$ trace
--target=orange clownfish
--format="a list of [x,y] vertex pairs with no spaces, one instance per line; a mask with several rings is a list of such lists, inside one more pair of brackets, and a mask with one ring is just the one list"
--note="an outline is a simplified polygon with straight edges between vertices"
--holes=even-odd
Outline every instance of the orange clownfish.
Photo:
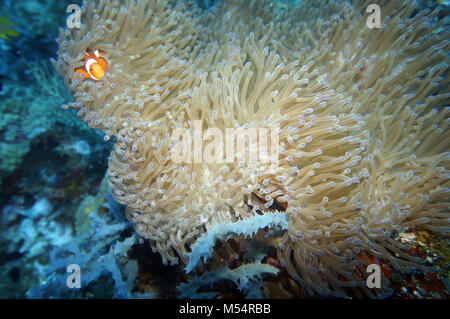
[[100,81],[104,75],[106,71],[107,65],[106,59],[104,57],[104,51],[100,50],[96,50],[93,52],[87,47],[84,56],[83,60],[84,64],[84,67],[78,68],[75,71],[81,76],[83,76],[87,79],[92,79],[98,81]]

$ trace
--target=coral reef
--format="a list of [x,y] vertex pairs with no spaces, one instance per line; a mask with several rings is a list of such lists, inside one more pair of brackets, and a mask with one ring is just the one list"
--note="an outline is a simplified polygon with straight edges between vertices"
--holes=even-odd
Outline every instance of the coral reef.
[[[74,100],[62,79],[48,61],[57,49],[55,39],[59,26],[65,18],[65,5],[72,1],[47,1],[45,7],[43,1],[0,1],[2,10],[1,16],[8,16],[13,22],[13,28],[19,32],[19,36],[0,39],[0,60],[0,140],[0,230],[2,234],[0,241],[0,298],[24,298],[28,290],[46,280],[45,269],[48,265],[48,252],[71,241],[75,235],[80,212],[76,209],[84,198],[97,192],[106,168],[106,157],[112,145],[103,141],[102,135],[89,129],[85,124],[77,120],[75,112],[61,112],[60,105]],[[41,11],[48,8],[49,12]]]
[[[54,39],[56,37],[58,27],[62,25],[66,17],[66,9],[67,5],[74,2],[69,0],[28,0],[24,1],[6,0],[0,0],[1,11],[0,16],[5,16],[11,21],[13,29],[17,31],[20,36],[10,37],[4,39],[0,37],[0,57],[3,63],[0,66],[0,78],[16,81],[14,82],[29,80],[31,74],[29,65],[34,65],[53,56],[57,48]],[[28,65],[24,63],[26,61]]]
[[180,297],[185,298],[192,298],[196,299],[207,298],[213,298],[218,293],[210,292],[198,292],[199,287],[210,286],[219,280],[225,279],[234,282],[240,291],[245,291],[247,298],[258,299],[263,298],[262,291],[262,282],[258,280],[262,274],[277,274],[279,270],[273,266],[258,262],[253,262],[231,270],[226,266],[214,271],[206,272],[199,276],[195,277],[187,283],[183,283],[177,288],[181,293]]
[[194,244],[190,247],[191,251],[187,254],[189,261],[185,269],[188,274],[197,264],[202,257],[205,262],[211,252],[216,241],[217,240],[225,240],[234,236],[253,237],[260,229],[267,228],[278,227],[282,230],[288,230],[288,222],[286,214],[276,213],[267,213],[262,215],[257,215],[253,217],[240,221],[221,224],[217,224],[208,229],[208,232],[199,237]]
[[[141,294],[133,292],[138,270],[137,262],[128,258],[127,253],[136,240],[136,235],[131,235],[124,238],[124,231],[128,227],[127,223],[113,218],[114,214],[105,215],[99,214],[100,206],[108,192],[106,183],[103,183],[100,193],[95,197],[86,197],[81,206],[80,214],[88,216],[77,228],[77,232],[64,243],[53,242],[55,248],[50,251],[48,265],[45,269],[45,282],[41,285],[31,288],[27,295],[30,298],[86,298],[93,295],[94,297],[137,298],[141,297],[150,298],[154,297],[152,293]],[[83,289],[68,289],[66,284],[67,276],[66,267],[71,264],[77,264],[82,271]],[[107,205],[108,212],[112,212],[113,208]]]
[[[310,295],[345,297],[382,297],[393,293],[384,276],[381,289],[371,290],[365,284],[366,267],[371,263],[386,264],[402,273],[414,270],[431,271],[420,258],[409,253],[410,245],[395,239],[395,235],[417,229],[446,233],[449,229],[448,198],[449,173],[448,106],[448,32],[438,12],[422,9],[413,1],[380,1],[383,17],[381,28],[367,28],[365,8],[370,2],[356,1],[352,4],[336,1],[300,2],[296,9],[276,11],[270,1],[222,1],[208,11],[199,10],[192,2],[152,0],[138,3],[101,0],[84,3],[81,29],[60,30],[58,59],[54,63],[76,100],[63,107],[78,110],[78,116],[90,126],[104,131],[106,140],[113,136],[117,139],[109,161],[108,175],[115,200],[127,206],[127,215],[139,236],[148,240],[153,250],[160,253],[165,264],[189,263],[189,254],[195,243],[216,227],[252,219],[262,214],[285,214],[288,220],[288,229],[277,236],[260,236],[260,240],[276,248],[276,258],[284,270]],[[280,156],[268,163],[245,163],[245,154],[233,154],[232,159],[176,164],[173,160],[177,140],[172,138],[174,129],[185,127],[195,136],[194,122],[199,120],[203,128],[262,128],[279,131]],[[82,54],[87,47],[104,50],[111,67],[100,82],[79,79],[74,70],[82,65]],[[203,151],[194,146],[193,156]]]

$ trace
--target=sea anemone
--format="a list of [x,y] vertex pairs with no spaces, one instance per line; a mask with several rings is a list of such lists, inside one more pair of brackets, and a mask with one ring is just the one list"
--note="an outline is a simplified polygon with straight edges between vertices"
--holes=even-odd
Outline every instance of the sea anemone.
[[[214,225],[248,219],[261,213],[281,212],[287,215],[289,227],[280,237],[267,239],[277,250],[278,259],[292,277],[311,294],[347,296],[349,287],[355,295],[384,296],[388,289],[371,290],[366,285],[366,266],[381,260],[400,270],[425,269],[420,260],[408,253],[408,246],[395,239],[394,235],[416,227],[435,232],[448,232],[449,141],[448,137],[448,32],[437,18],[437,11],[422,10],[414,1],[381,1],[382,19],[380,28],[368,28],[365,9],[370,2],[303,1],[293,10],[274,10],[270,1],[222,1],[209,11],[202,11],[188,1],[128,1],[124,4],[110,0],[86,1],[83,7],[81,29],[60,30],[58,60],[54,63],[77,101],[66,106],[77,109],[79,117],[91,127],[104,130],[106,139],[114,135],[116,142],[110,158],[108,174],[115,199],[127,207],[127,216],[141,237],[149,240],[151,247],[160,253],[165,263],[187,263],[188,253],[195,240]],[[194,129],[194,121],[200,121],[203,130],[256,127],[278,132],[279,156],[268,162],[246,163],[242,154],[233,154],[232,161],[175,163],[173,131],[179,128]],[[101,82],[79,81],[75,73],[86,47],[102,48],[109,63],[108,70]],[[193,154],[204,151],[194,145]],[[246,143],[246,151],[251,152],[251,143]]]

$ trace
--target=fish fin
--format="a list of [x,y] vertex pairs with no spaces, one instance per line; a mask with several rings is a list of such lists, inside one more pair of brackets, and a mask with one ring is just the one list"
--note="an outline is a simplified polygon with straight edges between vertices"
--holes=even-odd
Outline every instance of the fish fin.
[[80,78],[82,76],[85,78],[90,78],[89,73],[85,71],[85,70],[81,68],[78,68],[74,70],[79,74]]

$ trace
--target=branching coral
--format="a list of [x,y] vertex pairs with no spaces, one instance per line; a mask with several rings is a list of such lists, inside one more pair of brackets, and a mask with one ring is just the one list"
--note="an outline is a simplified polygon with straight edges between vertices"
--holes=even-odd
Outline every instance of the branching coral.
[[224,240],[232,236],[241,236],[249,237],[253,236],[261,229],[267,227],[269,228],[278,226],[283,230],[287,230],[287,220],[286,215],[279,213],[268,213],[263,215],[259,215],[240,221],[222,224],[216,224],[209,228],[207,233],[200,237],[191,247],[191,252],[188,254],[189,260],[185,270],[189,273],[197,264],[202,257],[206,262],[206,259],[211,252],[212,248],[216,241],[220,239]]
[[215,296],[215,293],[207,292],[198,293],[197,291],[200,286],[211,286],[218,280],[229,280],[235,283],[241,291],[249,292],[250,298],[261,298],[261,294],[260,289],[261,283],[258,281],[263,273],[277,274],[279,270],[273,266],[267,264],[263,264],[259,262],[256,262],[252,264],[243,265],[235,269],[231,270],[226,266],[219,269],[217,271],[207,272],[198,277],[194,277],[188,284],[181,284],[178,288],[181,293],[181,297],[186,298],[199,299],[207,297],[211,298]]
[[[269,1],[222,1],[210,11],[201,11],[188,1],[101,1],[84,3],[81,30],[61,30],[59,56],[55,63],[77,101],[64,107],[76,108],[80,117],[92,127],[102,129],[107,137],[115,136],[117,141],[109,162],[109,176],[116,200],[127,206],[127,216],[140,236],[149,240],[154,250],[160,252],[165,263],[188,262],[188,252],[199,236],[218,224],[229,223],[276,211],[288,215],[289,229],[280,238],[267,240],[278,248],[278,258],[291,276],[311,293],[317,292],[323,295],[346,296],[350,286],[356,295],[383,295],[387,289],[372,291],[366,287],[364,274],[370,261],[382,259],[403,270],[420,266],[420,261],[409,255],[407,246],[393,239],[393,233],[420,226],[431,231],[448,231],[448,106],[448,31],[442,29],[435,12],[421,11],[413,1],[381,1],[383,19],[381,29],[370,29],[366,26],[365,3],[329,2],[301,2],[294,11],[273,10]],[[280,155],[271,163],[247,163],[236,153],[231,162],[176,164],[172,158],[175,142],[171,137],[176,127],[192,128],[196,120],[201,120],[203,130],[253,127],[279,130]],[[74,69],[81,66],[82,54],[86,47],[103,49],[109,64],[106,76],[99,83],[77,79]]]
[[[43,277],[40,284],[29,289],[27,293],[27,298],[85,298],[90,296],[99,297],[130,298],[154,298],[155,294],[150,292],[142,294],[134,290],[135,282],[138,275],[138,265],[136,261],[128,258],[127,253],[136,241],[135,233],[129,237],[123,236],[125,230],[130,226],[127,220],[115,218],[119,214],[120,208],[117,203],[110,199],[109,189],[105,178],[100,187],[99,193],[95,196],[86,196],[78,209],[76,221],[76,233],[73,237],[70,233],[60,237],[56,234],[51,233],[46,236],[53,236],[51,243],[53,245],[52,249],[48,249],[48,265],[39,265]],[[81,289],[67,289],[67,266],[75,263],[81,270]],[[48,208],[33,208],[35,215]],[[102,206],[108,210],[107,216],[100,213]],[[34,236],[35,246],[43,242]],[[113,293],[109,295],[108,285],[113,289]],[[34,206],[47,206],[40,203]],[[41,225],[35,228],[46,229]]]

